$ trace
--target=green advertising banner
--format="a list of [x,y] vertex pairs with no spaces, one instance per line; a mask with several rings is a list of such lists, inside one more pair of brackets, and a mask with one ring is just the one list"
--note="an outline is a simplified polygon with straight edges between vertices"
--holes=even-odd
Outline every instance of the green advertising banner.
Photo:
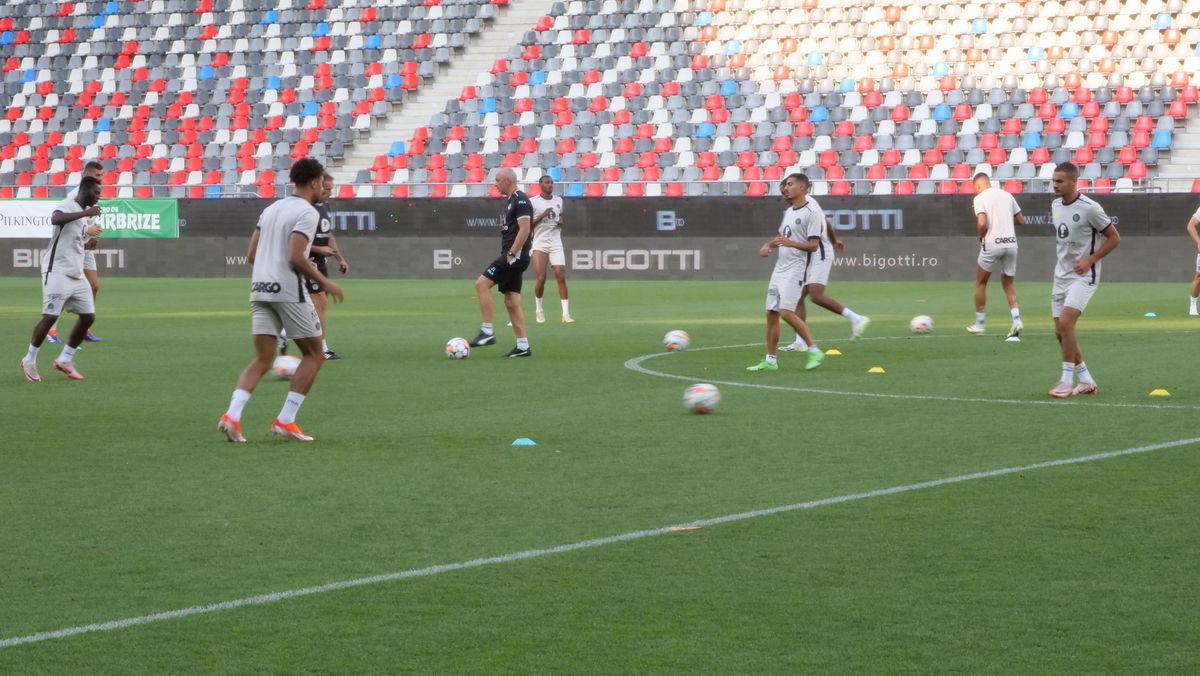
[[176,199],[154,198],[141,199],[102,199],[100,203],[101,215],[96,219],[103,228],[103,238],[179,238],[178,206]]

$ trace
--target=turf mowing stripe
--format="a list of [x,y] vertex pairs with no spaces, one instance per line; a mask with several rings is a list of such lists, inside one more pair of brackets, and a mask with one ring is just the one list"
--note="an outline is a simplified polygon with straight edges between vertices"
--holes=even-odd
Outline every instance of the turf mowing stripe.
[[548,556],[669,534],[677,530],[732,523],[777,514],[900,494],[977,480],[1004,476],[1042,469],[1087,463],[1190,445],[1200,442],[1200,437],[1195,437],[1120,450],[985,471],[897,486],[697,520],[681,524],[631,532],[539,549],[533,549],[496,556],[333,582],[321,585],[271,593],[123,619],[72,627],[22,636],[0,639],[0,649],[70,637],[82,634],[111,631],[168,620],[215,613],[245,607],[271,604],[286,600],[354,588]]
[[[1071,401],[1044,399],[1018,400],[975,397],[958,397],[943,395],[902,394],[837,390],[718,380],[702,377],[666,373],[643,367],[642,363],[651,359],[674,355],[670,352],[659,352],[632,358],[624,363],[625,368],[641,374],[696,383],[701,382],[713,384],[777,391],[867,398],[1017,405],[1050,406],[1074,406],[1133,409],[1182,410],[1200,410],[1198,406],[1163,404],[1147,404],[1083,401],[1076,397]],[[743,344],[697,348],[689,351],[730,349],[759,346],[764,343]],[[888,338],[875,338],[879,340]]]

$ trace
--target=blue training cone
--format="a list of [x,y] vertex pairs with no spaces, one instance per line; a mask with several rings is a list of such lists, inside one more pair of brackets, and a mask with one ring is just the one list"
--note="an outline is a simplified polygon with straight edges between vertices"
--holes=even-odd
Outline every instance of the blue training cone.
[[522,438],[518,438],[512,442],[512,446],[535,446],[536,444],[532,439],[523,437]]

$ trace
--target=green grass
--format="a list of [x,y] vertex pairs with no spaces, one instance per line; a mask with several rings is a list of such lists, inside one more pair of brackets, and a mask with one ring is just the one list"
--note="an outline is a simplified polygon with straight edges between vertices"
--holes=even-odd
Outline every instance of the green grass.
[[[96,330],[107,342],[84,348],[76,359],[87,380],[71,383],[49,368],[58,347],[43,347],[41,385],[25,384],[16,367],[40,301],[36,280],[0,279],[0,339],[10,358],[0,388],[5,416],[0,464],[0,639],[355,578],[558,545],[746,511],[990,470],[1196,437],[1200,399],[1193,368],[1200,321],[1183,316],[1185,285],[1105,284],[1081,322],[1082,347],[1102,393],[1082,401],[1048,402],[1060,365],[1044,284],[1022,284],[1026,340],[1008,345],[1002,296],[993,289],[988,337],[969,337],[970,284],[834,284],[830,291],[874,319],[868,340],[851,344],[847,321],[816,309],[811,322],[821,346],[844,351],[813,372],[802,371],[802,356],[783,354],[780,372],[751,374],[743,369],[761,359],[761,343],[763,283],[571,283],[574,325],[560,325],[554,297],[548,325],[532,325],[533,359],[504,360],[512,336],[498,319],[499,344],[452,363],[440,355],[446,339],[477,332],[478,310],[469,281],[348,281],[348,303],[331,309],[331,344],[347,358],[326,364],[298,419],[315,444],[274,441],[267,430],[287,390],[285,382],[263,381],[244,414],[248,445],[225,444],[214,426],[250,353],[243,280],[105,279]],[[1195,673],[1200,670],[1197,444],[1150,453],[1040,470],[769,516],[572,552],[1,649],[0,673],[977,673]],[[781,390],[721,384],[724,401],[714,416],[692,416],[679,403],[686,384],[699,381],[769,384]],[[693,350],[645,359],[642,367],[681,379],[654,377],[623,367],[630,358],[659,353],[663,332],[688,329]],[[910,337],[906,322],[915,314],[931,314],[939,326],[933,337]],[[522,435],[537,440],[536,447],[510,447]],[[1158,386],[1172,391],[1169,400],[1146,396]]]

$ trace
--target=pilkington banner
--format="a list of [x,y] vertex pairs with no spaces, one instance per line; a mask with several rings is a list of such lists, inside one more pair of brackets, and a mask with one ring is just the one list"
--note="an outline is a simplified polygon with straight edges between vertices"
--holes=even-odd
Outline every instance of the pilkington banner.
[[[103,238],[179,238],[178,206],[176,199],[103,199],[100,204],[101,214],[96,221],[104,228]],[[49,238],[53,236],[53,227],[49,219],[61,200],[0,200],[0,238]]]

